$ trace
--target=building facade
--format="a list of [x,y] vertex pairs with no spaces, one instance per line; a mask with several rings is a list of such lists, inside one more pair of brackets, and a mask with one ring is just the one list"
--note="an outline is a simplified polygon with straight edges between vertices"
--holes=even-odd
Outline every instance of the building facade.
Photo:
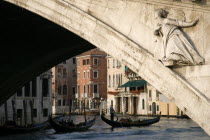
[[51,70],[49,70],[39,76],[28,82],[21,88],[11,97],[0,107],[0,123],[1,125],[5,124],[6,121],[13,121],[17,123],[15,124],[22,125],[26,125],[30,124],[41,123],[45,121],[47,121],[48,117],[52,112],[52,87],[51,89],[52,81],[52,74]]
[[101,101],[106,99],[107,97],[107,82],[106,78],[107,72],[107,66],[106,53],[97,48],[86,52],[76,57],[77,63],[77,94],[76,92],[77,105],[78,109],[80,109],[84,106],[82,106],[82,101],[86,100],[85,101],[86,108],[93,109],[98,109]]
[[[111,56],[107,56],[107,107],[109,108],[110,105],[114,105],[113,106],[116,112],[124,114],[128,114],[149,115],[157,115],[161,113],[162,115],[167,116],[179,116],[184,115],[182,111],[172,102],[166,98],[166,97],[155,89],[155,88],[133,72],[129,68],[122,64],[112,57]],[[109,109],[108,108],[108,113],[109,113]]]
[[67,60],[63,62],[52,68],[53,76],[53,80],[52,78],[53,84],[52,83],[53,101],[53,114],[62,114],[67,113],[70,111],[70,104],[72,108],[71,109],[74,110],[76,105],[75,96],[76,91],[77,75],[77,71],[76,58],[74,57],[72,58]]

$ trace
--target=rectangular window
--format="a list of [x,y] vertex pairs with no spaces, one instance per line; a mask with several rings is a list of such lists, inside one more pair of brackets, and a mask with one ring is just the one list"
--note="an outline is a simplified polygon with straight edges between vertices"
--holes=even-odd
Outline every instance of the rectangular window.
[[43,117],[48,117],[48,110],[49,109],[45,108],[43,110]]
[[88,84],[87,87],[87,93],[89,93],[90,88]]
[[61,100],[58,100],[58,106],[61,106]]
[[32,81],[32,97],[36,97],[37,87],[36,79],[35,77]]
[[151,92],[151,90],[149,90],[149,97],[152,97]]
[[83,77],[84,78],[86,78],[86,72],[84,70]]
[[33,117],[37,117],[37,109],[33,109]]
[[93,78],[98,78],[98,71],[94,71],[93,74]]
[[63,70],[63,78],[67,78],[67,72],[65,68]]
[[90,78],[90,74],[88,70],[87,73],[87,78]]
[[84,93],[86,93],[86,85],[84,85],[83,89],[84,87]]
[[80,92],[80,85],[78,85],[77,87],[78,95]]
[[77,66],[80,66],[80,60],[78,58],[77,62]]
[[63,85],[63,95],[67,95],[67,85]]
[[43,97],[47,97],[49,93],[49,88],[48,79],[44,78],[42,84],[42,93]]
[[80,77],[80,73],[77,74],[77,79],[81,78]]
[[157,91],[156,93],[156,97],[159,97],[159,93]]
[[72,71],[73,78],[74,77],[76,77],[76,72],[74,68]]
[[86,65],[86,59],[83,59],[83,65]]
[[58,87],[58,94],[62,94],[62,86],[60,84]]
[[75,87],[72,87],[72,95],[75,95],[76,92]]
[[58,73],[62,72],[61,71],[61,68],[58,68]]
[[93,65],[98,65],[98,58],[93,58]]
[[94,93],[98,93],[98,85],[94,85],[93,89],[94,87]]
[[76,58],[74,58],[72,60],[74,65],[75,63],[76,65]]
[[22,88],[21,88],[17,90],[17,96],[20,97],[22,96]]
[[67,105],[66,104],[66,100],[63,100],[63,106]]
[[17,109],[17,118],[22,118],[22,109]]
[[90,59],[87,59],[87,65],[90,65]]
[[25,86],[25,97],[29,97],[30,95],[30,82],[28,82]]
[[113,59],[113,68],[115,68],[115,59]]

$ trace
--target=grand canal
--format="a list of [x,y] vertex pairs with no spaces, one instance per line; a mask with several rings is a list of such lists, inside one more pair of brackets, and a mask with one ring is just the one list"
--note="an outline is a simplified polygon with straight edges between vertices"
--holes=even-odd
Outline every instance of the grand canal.
[[[169,140],[167,139],[174,140],[210,140],[210,137],[195,123],[190,119],[186,119],[166,118],[162,117],[160,121],[161,122],[159,122],[148,127],[142,127],[138,128],[134,127],[130,128],[115,128],[113,129],[102,121],[98,115],[95,125],[91,127],[88,131],[84,132],[78,132],[62,134],[56,134],[54,130],[53,129],[45,130],[44,131],[27,134],[21,135],[12,135],[8,136],[0,137],[0,140],[53,140],[82,139],[89,139],[106,140],[110,139],[123,140],[121,139],[130,140],[135,140],[139,139],[144,140],[153,140],[151,139],[160,140]],[[79,122],[84,120],[83,116],[74,116],[74,122]],[[139,117],[132,117],[132,119],[136,119]],[[146,117],[142,117],[140,118],[144,118]]]

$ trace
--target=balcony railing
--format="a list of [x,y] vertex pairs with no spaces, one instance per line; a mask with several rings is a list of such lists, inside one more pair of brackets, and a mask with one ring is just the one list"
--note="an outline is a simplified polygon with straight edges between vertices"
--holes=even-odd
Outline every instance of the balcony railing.
[[140,89],[142,90],[130,91],[130,93],[136,94],[144,92],[144,89]]
[[99,98],[99,93],[93,93],[93,98]]
[[109,91],[107,93],[112,95],[116,95],[120,92],[116,91]]
[[83,93],[83,97],[82,95],[83,98],[87,98],[87,93]]

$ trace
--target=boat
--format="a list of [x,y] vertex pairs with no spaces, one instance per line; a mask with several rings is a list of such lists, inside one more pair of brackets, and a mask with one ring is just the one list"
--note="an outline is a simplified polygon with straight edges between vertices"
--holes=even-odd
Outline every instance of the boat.
[[160,118],[160,116],[155,117],[157,118],[143,120],[133,121],[129,119],[121,119],[119,122],[118,119],[115,121],[110,120],[106,118],[105,117],[103,113],[101,116],[101,119],[108,124],[113,127],[135,127],[148,126],[155,123],[159,122]]
[[50,115],[48,120],[54,130],[58,133],[76,132],[88,130],[92,125],[94,125],[96,118],[96,116],[94,117],[95,118],[86,122],[78,123],[80,124],[75,124],[71,122],[57,122],[53,120],[51,116]]
[[35,124],[33,125],[24,126],[10,125],[6,125],[0,126],[0,129],[1,135],[10,134],[15,134],[28,133],[40,130],[45,128],[45,124]]

